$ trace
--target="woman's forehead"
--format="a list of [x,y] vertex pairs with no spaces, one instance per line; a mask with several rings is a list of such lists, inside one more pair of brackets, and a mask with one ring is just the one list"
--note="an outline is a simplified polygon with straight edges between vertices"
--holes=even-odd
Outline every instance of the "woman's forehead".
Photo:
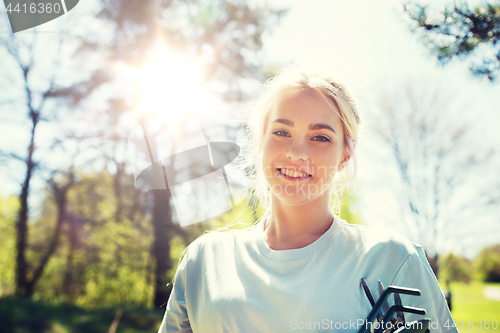
[[272,107],[271,117],[284,114],[291,113],[294,111],[300,111],[300,114],[314,116],[314,115],[321,116],[339,116],[339,112],[335,104],[330,97],[325,96],[316,89],[309,87],[304,87],[288,87],[279,91],[273,109]]

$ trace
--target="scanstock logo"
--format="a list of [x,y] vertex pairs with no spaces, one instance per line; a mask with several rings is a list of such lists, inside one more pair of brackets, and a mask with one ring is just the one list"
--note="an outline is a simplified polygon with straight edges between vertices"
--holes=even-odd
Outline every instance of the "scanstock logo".
[[144,123],[133,130],[128,139],[129,155],[135,179],[136,185],[146,190],[164,190],[168,188],[171,192],[172,200],[173,205],[181,226],[185,226],[219,216],[233,208],[246,198],[248,191],[248,183],[242,164],[243,160],[240,152],[240,148],[236,143],[217,141],[207,141],[199,119],[194,113],[184,118],[181,123],[177,122],[170,124],[158,117]]
[[65,14],[74,8],[78,4],[79,0],[9,0],[4,0],[4,3],[13,33],[18,32],[32,28],[53,20]]

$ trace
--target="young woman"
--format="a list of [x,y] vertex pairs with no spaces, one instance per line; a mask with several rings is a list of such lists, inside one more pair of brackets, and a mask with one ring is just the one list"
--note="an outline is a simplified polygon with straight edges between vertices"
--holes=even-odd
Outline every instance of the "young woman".
[[[349,224],[331,212],[332,198],[338,197],[338,179],[340,174],[349,168],[349,161],[353,160],[360,119],[353,98],[341,83],[329,77],[293,69],[283,72],[268,82],[249,119],[249,133],[253,146],[247,161],[255,166],[254,191],[265,210],[263,217],[258,223],[246,229],[205,234],[190,245],[179,266],[160,332],[268,332],[272,333],[304,330],[316,332],[339,331],[358,332],[372,307],[359,283],[363,277],[373,291],[377,291],[378,279],[386,286],[393,285],[421,289],[421,297],[401,295],[403,305],[424,308],[428,311],[425,317],[431,318],[431,332],[456,332],[443,295],[426,259],[423,249],[390,230]],[[423,318],[425,316],[406,314],[406,322]]]

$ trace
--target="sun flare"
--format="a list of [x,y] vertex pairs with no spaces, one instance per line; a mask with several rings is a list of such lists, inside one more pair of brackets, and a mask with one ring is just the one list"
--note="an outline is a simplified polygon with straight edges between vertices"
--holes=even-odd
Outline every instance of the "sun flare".
[[202,65],[200,60],[192,60],[187,57],[175,53],[162,44],[151,55],[142,66],[132,67],[121,64],[117,66],[118,71],[124,74],[127,79],[134,85],[137,92],[136,106],[134,112],[137,117],[143,120],[157,118],[167,121],[171,124],[178,121],[180,116],[187,114],[192,110],[194,101],[207,94],[201,89],[201,73]]

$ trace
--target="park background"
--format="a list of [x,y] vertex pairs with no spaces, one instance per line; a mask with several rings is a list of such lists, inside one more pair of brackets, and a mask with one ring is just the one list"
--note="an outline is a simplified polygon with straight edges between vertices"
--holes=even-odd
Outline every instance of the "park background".
[[174,205],[161,205],[172,200],[170,192],[136,186],[127,147],[129,134],[142,123],[159,116],[171,119],[183,112],[184,102],[204,96],[207,102],[203,116],[209,138],[237,142],[244,148],[245,130],[242,122],[260,85],[284,66],[298,63],[326,69],[345,81],[358,99],[363,121],[357,151],[358,171],[342,199],[341,216],[351,223],[389,226],[423,246],[443,288],[453,291],[453,315],[464,332],[482,331],[478,323],[500,321],[500,223],[498,219],[500,194],[499,159],[500,88],[497,78],[499,67],[500,3],[472,1],[461,3],[456,10],[450,1],[435,1],[424,11],[423,2],[379,1],[251,1],[231,0],[205,1],[106,1],[82,0],[74,9],[58,19],[12,35],[4,6],[0,6],[0,297],[0,330],[7,332],[144,332],[158,329],[180,252],[205,230],[222,227],[235,220],[249,226],[260,214],[251,195],[233,209],[213,219],[180,228]]

